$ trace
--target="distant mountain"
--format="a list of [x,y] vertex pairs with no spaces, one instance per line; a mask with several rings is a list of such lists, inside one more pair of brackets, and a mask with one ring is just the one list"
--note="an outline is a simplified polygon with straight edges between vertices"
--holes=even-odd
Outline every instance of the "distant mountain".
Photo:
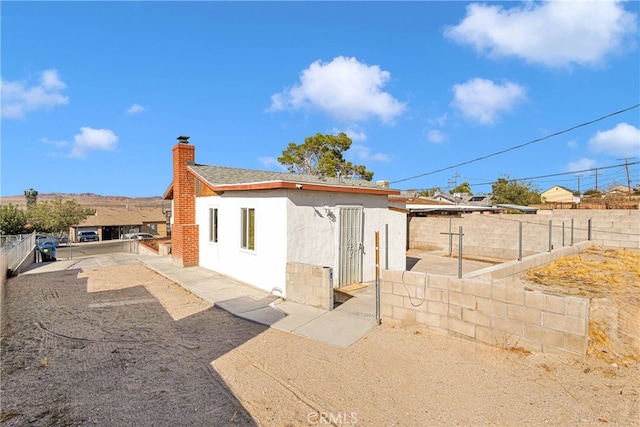
[[[82,205],[95,206],[122,206],[126,205],[147,206],[158,206],[170,203],[169,201],[163,201],[162,196],[139,197],[117,196],[105,196],[93,193],[39,193],[37,197],[38,201],[59,199],[66,200],[74,200]],[[11,204],[19,206],[26,206],[26,200],[24,195],[15,195],[13,196],[6,196],[0,197],[0,204]]]

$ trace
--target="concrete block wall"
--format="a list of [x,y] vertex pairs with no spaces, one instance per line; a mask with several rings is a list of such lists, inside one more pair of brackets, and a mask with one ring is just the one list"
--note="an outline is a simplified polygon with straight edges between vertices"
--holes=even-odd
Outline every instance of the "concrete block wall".
[[421,324],[490,344],[508,348],[519,347],[530,351],[558,353],[581,356],[586,354],[588,339],[588,325],[589,299],[557,295],[526,289],[521,285],[490,282],[467,278],[463,279],[417,272],[383,270],[381,284],[381,313],[385,323],[400,325]]
[[[522,221],[523,243],[523,256],[547,251],[549,247],[549,220],[552,224],[551,242],[554,249],[571,245],[571,223],[573,219],[573,244],[588,240],[588,223],[591,218],[591,239],[594,244],[602,246],[626,248],[640,248],[640,210],[548,210],[535,215],[487,214],[466,214],[461,217],[451,218],[451,232],[457,234],[461,225],[463,229],[463,256],[481,256],[502,259],[517,259],[519,252],[519,225]],[[409,224],[409,249],[432,249],[449,250],[449,217],[411,217]],[[458,251],[458,235],[452,237],[452,250],[455,255]]]
[[287,300],[321,308],[327,310],[332,310],[334,303],[333,294],[332,275],[331,268],[301,263],[294,263],[290,262],[286,264],[286,296]]

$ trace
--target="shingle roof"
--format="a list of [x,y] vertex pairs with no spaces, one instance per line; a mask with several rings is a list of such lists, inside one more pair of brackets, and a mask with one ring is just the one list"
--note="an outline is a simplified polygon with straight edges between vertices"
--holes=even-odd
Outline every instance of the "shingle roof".
[[132,225],[141,225],[147,222],[165,222],[166,220],[161,209],[157,208],[141,208],[130,210],[123,208],[111,207],[113,208],[98,207],[95,214],[88,217],[79,225],[84,226],[109,226]]
[[222,185],[251,184],[278,181],[324,185],[382,189],[385,188],[372,181],[348,179],[343,178],[339,180],[331,177],[322,177],[314,175],[304,175],[282,172],[277,172],[243,169],[226,167],[192,164],[188,167],[198,175],[212,185]]

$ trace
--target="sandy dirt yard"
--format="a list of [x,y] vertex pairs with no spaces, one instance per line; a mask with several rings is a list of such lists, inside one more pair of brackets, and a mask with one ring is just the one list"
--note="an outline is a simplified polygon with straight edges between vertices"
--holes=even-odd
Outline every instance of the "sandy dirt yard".
[[640,425],[640,365],[634,361],[614,363],[593,357],[575,358],[550,354],[532,354],[493,347],[420,328],[397,329],[382,325],[352,346],[345,349],[254,324],[216,309],[140,264],[24,275],[8,280],[3,310],[2,351],[2,426],[52,426],[63,425],[214,426],[235,425],[285,426],[326,425],[391,426],[511,425]]

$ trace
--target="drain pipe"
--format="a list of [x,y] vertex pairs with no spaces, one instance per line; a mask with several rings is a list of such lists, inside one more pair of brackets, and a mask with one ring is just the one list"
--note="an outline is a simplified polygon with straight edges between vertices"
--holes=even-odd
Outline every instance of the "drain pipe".
[[380,271],[379,236],[379,231],[375,231],[375,281],[376,303],[376,322],[379,326],[382,323],[380,305]]

